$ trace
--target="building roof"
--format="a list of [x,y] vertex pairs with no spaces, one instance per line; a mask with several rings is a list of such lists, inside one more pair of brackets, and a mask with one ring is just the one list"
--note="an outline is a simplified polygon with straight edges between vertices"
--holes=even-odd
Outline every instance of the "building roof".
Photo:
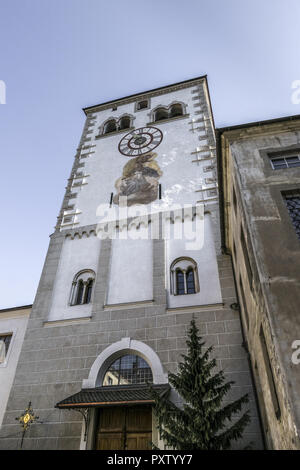
[[[106,386],[90,389],[83,389],[79,392],[61,401],[54,406],[57,408],[76,408],[97,407],[101,407],[114,405],[135,404],[148,404],[155,403],[149,386],[147,385],[124,385],[122,386]],[[161,397],[167,394],[170,390],[170,384],[151,384],[151,388],[158,393]]]
[[2,312],[6,312],[20,310],[28,309],[32,308],[32,303],[31,305],[27,305],[21,306],[13,307],[2,309],[0,309],[1,314]]
[[285,122],[297,120],[300,120],[300,114],[296,114],[298,115],[283,116],[285,117],[276,118],[262,121],[258,121],[254,122],[240,124],[232,126],[228,126],[220,128],[216,128],[216,132],[220,134],[224,132],[232,131],[245,128],[256,127],[261,127],[261,126],[273,124]]
[[130,100],[138,96],[146,94],[153,93],[167,89],[174,86],[178,86],[186,84],[191,83],[194,81],[197,81],[202,79],[207,80],[207,75],[203,75],[198,77],[175,83],[149,90],[137,93],[120,98],[90,106],[88,107],[82,108],[86,115],[89,111],[90,111],[96,108],[108,105],[108,104],[112,104],[125,100]]

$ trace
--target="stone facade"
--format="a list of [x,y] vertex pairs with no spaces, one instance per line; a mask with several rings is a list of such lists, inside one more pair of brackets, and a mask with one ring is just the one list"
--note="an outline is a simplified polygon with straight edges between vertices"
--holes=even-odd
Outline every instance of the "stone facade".
[[299,365],[292,361],[294,341],[300,338],[299,306],[300,300],[300,244],[284,200],[284,195],[300,188],[300,167],[272,169],[271,159],[299,154],[300,126],[299,116],[285,118],[218,130],[218,159],[222,221],[223,250],[232,256],[235,276],[247,345],[249,350],[258,394],[267,447],[271,449],[300,449],[299,432],[300,420],[299,395]]
[[[224,370],[227,378],[236,382],[226,400],[235,399],[249,392],[251,421],[236,449],[251,443],[253,448],[263,448],[260,425],[248,356],[244,343],[239,312],[234,307],[237,302],[235,283],[230,255],[222,253],[221,246],[216,177],[216,162],[214,132],[206,79],[201,78],[86,109],[87,119],[73,167],[55,232],[52,236],[24,341],[0,436],[0,449],[16,449],[20,447],[21,431],[14,418],[22,413],[30,400],[39,419],[26,434],[23,449],[94,449],[94,435],[97,417],[95,410],[90,410],[87,439],[84,438],[84,425],[82,415],[74,410],[62,410],[54,407],[58,402],[86,387],[91,387],[94,370],[101,366],[98,358],[111,348],[116,355],[119,345],[126,344],[118,353],[139,353],[148,361],[154,376],[167,381],[167,372],[175,372],[186,347],[186,333],[193,316],[207,345],[213,345],[218,367]],[[178,257],[191,256],[190,250],[184,250],[177,240],[165,241],[162,236],[162,216],[159,236],[145,246],[145,256],[133,256],[139,240],[124,240],[124,249],[117,261],[113,255],[114,240],[102,238],[99,244],[91,242],[91,237],[97,237],[105,225],[97,219],[98,204],[109,203],[114,190],[114,183],[121,173],[129,157],[119,155],[118,144],[125,133],[117,131],[99,138],[106,122],[114,116],[131,115],[135,129],[146,127],[159,106],[170,108],[173,102],[185,103],[184,115],[151,124],[162,131],[163,139],[157,149],[157,164],[164,170],[161,176],[162,204],[155,213],[165,213],[176,204],[203,205],[204,217],[209,218],[211,228],[202,248],[192,256],[197,262],[200,287],[200,292],[189,295],[176,295],[170,302],[169,281],[171,261]],[[69,305],[70,291],[73,278],[78,269],[91,268],[95,271],[96,276],[89,308],[83,305]],[[130,250],[133,254],[130,260],[136,271],[151,287],[151,298],[146,298],[140,283],[128,278],[128,262]],[[120,298],[108,303],[112,277],[114,283],[120,283]],[[147,205],[147,221],[136,224],[136,231],[144,222],[147,231],[155,216]],[[136,111],[136,102],[146,98],[150,100],[149,109]],[[162,446],[153,423],[153,441]],[[188,223],[185,217],[180,216],[178,223],[184,225]],[[179,399],[172,390],[171,398],[175,403]],[[170,217],[174,226],[177,222],[175,213]],[[77,176],[78,169],[85,172],[83,176]],[[117,218],[119,229],[124,222]],[[65,283],[65,296],[60,286]],[[89,244],[93,249],[80,248]],[[80,184],[74,184],[74,179],[80,179]],[[126,301],[126,285],[129,296]]]

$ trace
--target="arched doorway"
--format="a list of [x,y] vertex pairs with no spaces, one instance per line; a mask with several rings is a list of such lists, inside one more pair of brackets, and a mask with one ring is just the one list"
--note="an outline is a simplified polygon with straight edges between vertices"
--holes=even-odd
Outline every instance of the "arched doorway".
[[[146,401],[147,391],[145,385],[153,383],[153,377],[151,369],[148,363],[141,357],[135,354],[124,354],[116,359],[114,359],[105,371],[102,386],[104,390],[105,386],[107,391],[113,394],[115,388],[123,394],[124,406],[108,406],[100,408],[98,412],[98,419],[97,432],[95,446],[96,450],[150,450],[152,446],[152,412],[151,405],[142,403]],[[135,404],[139,395],[140,395],[140,404]],[[136,395],[136,401],[133,400]]]
[[152,441],[157,447],[161,445],[154,417],[152,413],[153,397],[150,390],[150,385],[162,398],[171,392],[167,375],[164,371],[159,358],[155,351],[145,343],[129,338],[122,338],[121,340],[106,347],[95,360],[90,370],[88,378],[83,380],[81,390],[56,404],[56,408],[78,410],[83,416],[83,431],[80,445],[81,449],[116,450],[142,450],[150,449]]

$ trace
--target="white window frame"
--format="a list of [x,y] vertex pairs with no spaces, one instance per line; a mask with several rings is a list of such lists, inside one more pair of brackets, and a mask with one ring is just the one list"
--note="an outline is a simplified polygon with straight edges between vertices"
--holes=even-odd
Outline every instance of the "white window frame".
[[[196,294],[200,292],[200,288],[197,263],[191,258],[185,257],[181,257],[174,260],[170,267],[170,279],[171,295],[191,295]],[[195,292],[192,294],[187,292],[187,281],[186,274],[191,268],[194,274],[194,278]],[[184,294],[178,294],[176,274],[178,270],[182,271],[184,276],[184,287],[185,291]]]

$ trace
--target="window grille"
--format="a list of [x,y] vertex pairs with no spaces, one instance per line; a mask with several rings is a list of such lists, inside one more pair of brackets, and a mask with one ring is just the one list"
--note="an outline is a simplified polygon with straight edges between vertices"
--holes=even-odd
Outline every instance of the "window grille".
[[294,228],[299,239],[300,239],[300,191],[294,191],[296,192],[289,193],[285,193],[283,196]]
[[103,382],[103,386],[112,385],[125,385],[138,384],[153,383],[153,378],[151,368],[145,360],[139,356],[130,354],[122,356],[113,362],[107,370],[105,374]]
[[270,159],[271,165],[274,170],[298,167],[300,166],[300,155],[298,154],[294,154],[296,155],[282,156],[271,158]]

